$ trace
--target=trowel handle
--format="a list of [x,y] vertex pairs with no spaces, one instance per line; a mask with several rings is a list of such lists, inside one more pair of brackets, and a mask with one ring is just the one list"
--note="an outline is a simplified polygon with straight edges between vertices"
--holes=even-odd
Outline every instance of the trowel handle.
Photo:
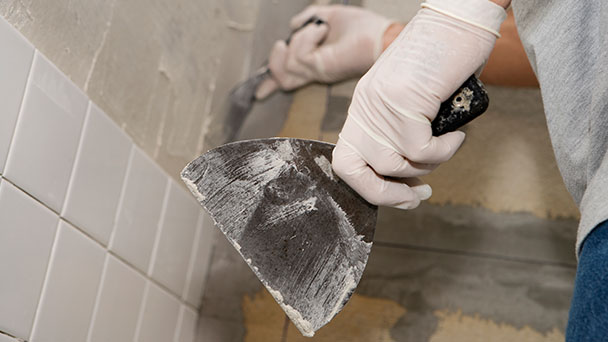
[[432,123],[432,131],[434,136],[439,136],[446,133],[454,131],[471,121],[485,112],[489,104],[489,99],[485,88],[482,82],[473,74],[462,85],[450,98],[443,102],[436,117]]
[[289,45],[294,34],[308,25],[313,23],[317,25],[326,24],[324,20],[319,17],[315,15],[314,15],[310,17],[310,18],[297,28],[291,32],[285,41],[286,45]]

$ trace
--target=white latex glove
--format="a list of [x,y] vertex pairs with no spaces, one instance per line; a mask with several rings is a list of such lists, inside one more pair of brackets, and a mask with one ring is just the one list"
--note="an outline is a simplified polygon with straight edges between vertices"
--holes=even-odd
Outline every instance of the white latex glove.
[[441,104],[471,75],[483,65],[489,56],[498,35],[499,26],[507,14],[503,8],[487,0],[427,0],[419,12],[360,81],[355,90],[348,116],[333,154],[333,167],[337,175],[371,203],[405,209],[414,208],[431,195],[431,188],[414,177],[427,174],[439,164],[450,159],[463,142],[465,134],[458,131],[433,138],[431,130],[431,122],[435,117]]
[[289,45],[282,41],[276,41],[269,58],[269,66],[272,76],[260,85],[256,95],[258,99],[264,98],[279,88],[286,90],[294,89],[314,81],[329,83],[363,75],[372,65],[382,52],[382,39],[384,32],[391,22],[387,19],[372,12],[354,6],[333,5],[329,6],[311,6],[292,18],[290,25],[292,31],[299,27],[307,20],[314,15],[324,20],[328,25],[320,25],[310,24],[294,34]]

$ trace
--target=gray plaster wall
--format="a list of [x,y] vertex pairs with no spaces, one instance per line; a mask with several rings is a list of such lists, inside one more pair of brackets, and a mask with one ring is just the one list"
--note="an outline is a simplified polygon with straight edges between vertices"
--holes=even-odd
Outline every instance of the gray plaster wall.
[[[310,0],[282,1],[260,0],[62,0],[45,1],[26,0],[0,0],[0,13],[82,89],[128,133],[134,140],[166,170],[176,178],[184,165],[208,148],[222,142],[220,127],[229,89],[263,63],[273,42],[288,35],[288,19],[309,4]],[[268,132],[280,128],[282,117],[289,103],[288,96],[280,94],[259,105],[252,115],[260,117],[271,117],[264,127]],[[263,134],[258,131],[248,135]]]

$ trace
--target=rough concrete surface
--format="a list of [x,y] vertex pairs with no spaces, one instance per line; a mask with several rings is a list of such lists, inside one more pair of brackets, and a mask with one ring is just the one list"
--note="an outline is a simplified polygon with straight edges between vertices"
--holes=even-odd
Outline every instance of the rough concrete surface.
[[406,1],[400,0],[362,0],[362,6],[391,19],[402,22],[406,22],[412,19],[420,8],[420,4],[424,1],[418,0],[410,0]]
[[[220,131],[225,100],[230,88],[263,63],[274,41],[287,36],[289,18],[310,3],[303,0],[285,2],[233,0],[228,1],[212,0],[122,0],[77,2],[69,0],[45,1],[23,0],[0,1],[0,13],[79,86],[131,136],[139,146],[156,159],[175,178],[185,164],[206,149],[223,142],[224,137],[215,133]],[[279,96],[280,102],[284,109],[288,98]]]

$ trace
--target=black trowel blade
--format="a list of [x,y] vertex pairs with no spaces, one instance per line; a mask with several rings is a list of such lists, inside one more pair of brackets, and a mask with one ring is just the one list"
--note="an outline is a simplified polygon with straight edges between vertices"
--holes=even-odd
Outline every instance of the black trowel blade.
[[208,212],[218,227],[247,262],[251,268],[303,335],[310,336],[334,317],[346,303],[360,280],[371,249],[378,208],[367,202],[336,176],[331,169],[331,155],[334,145],[317,141],[283,138],[275,138],[235,142],[211,150],[187,165],[181,177]]

